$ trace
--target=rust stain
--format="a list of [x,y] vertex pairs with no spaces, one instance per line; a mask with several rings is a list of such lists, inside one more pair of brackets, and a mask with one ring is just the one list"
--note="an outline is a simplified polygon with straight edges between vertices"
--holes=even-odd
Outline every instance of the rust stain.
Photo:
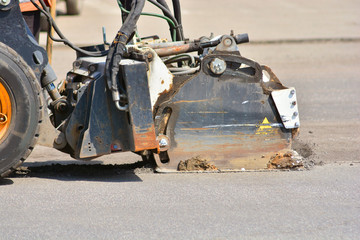
[[185,44],[183,45],[177,46],[163,47],[165,48],[154,49],[157,54],[161,57],[183,53],[188,52],[191,48],[190,44]]
[[172,90],[173,86],[172,82],[169,86],[169,88],[164,90],[164,91],[158,94],[160,96],[168,93]]
[[292,137],[293,139],[299,135],[300,129],[301,128],[296,128],[292,129],[291,133],[292,131]]
[[[168,150],[170,162],[163,166],[158,166],[162,169],[170,169],[177,170],[180,162],[194,157],[195,156],[200,156],[215,165],[218,169],[225,170],[246,170],[267,169],[269,161],[276,153],[290,151],[290,144],[288,140],[281,138],[281,135],[277,135],[269,137],[269,135],[244,135],[236,135],[232,136],[228,135],[211,136],[197,138],[185,137],[177,138],[176,140],[177,146]],[[196,134],[196,130],[192,133]],[[204,132],[200,130],[199,132]]]
[[146,131],[141,133],[137,133],[133,127],[134,150],[135,152],[140,151],[154,149],[158,149],[158,144],[156,140],[156,137],[155,130],[154,126],[149,127]]

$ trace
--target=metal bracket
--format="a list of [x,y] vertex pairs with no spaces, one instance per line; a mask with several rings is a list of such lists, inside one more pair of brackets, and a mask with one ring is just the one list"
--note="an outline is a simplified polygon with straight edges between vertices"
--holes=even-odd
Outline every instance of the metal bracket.
[[298,128],[300,125],[299,114],[297,105],[296,92],[295,88],[288,88],[290,89],[275,90],[271,92],[271,95],[274,101],[276,107],[278,111],[285,128],[287,129]]

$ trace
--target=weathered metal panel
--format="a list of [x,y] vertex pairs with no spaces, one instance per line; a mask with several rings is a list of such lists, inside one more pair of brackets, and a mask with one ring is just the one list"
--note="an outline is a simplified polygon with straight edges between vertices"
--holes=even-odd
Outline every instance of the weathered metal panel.
[[0,4],[0,41],[7,45],[16,51],[27,63],[34,71],[34,72],[39,80],[43,71],[43,70],[48,63],[48,58],[45,50],[41,47],[38,44],[33,38],[29,36],[27,30],[30,32],[22,16],[20,9],[18,0],[13,0],[7,5]]
[[[243,77],[243,73],[235,73],[239,70],[228,70],[222,75],[217,77],[203,71],[193,78],[189,80],[166,101],[161,105],[156,117],[161,118],[162,109],[171,108],[172,112],[168,125],[166,134],[171,140],[171,146],[167,153],[168,163],[157,161],[160,170],[176,170],[180,161],[184,161],[198,156],[222,170],[259,169],[265,169],[272,154],[290,149],[291,131],[284,129],[271,97],[264,93],[261,83],[261,67],[246,59],[246,65],[254,69]],[[243,59],[232,55],[231,59]]]
[[146,68],[146,63],[132,60],[121,60],[120,65],[123,79],[125,83],[129,109],[129,118],[132,131],[132,141],[131,150],[135,152],[152,149],[157,149],[158,145],[156,139],[150,98]]

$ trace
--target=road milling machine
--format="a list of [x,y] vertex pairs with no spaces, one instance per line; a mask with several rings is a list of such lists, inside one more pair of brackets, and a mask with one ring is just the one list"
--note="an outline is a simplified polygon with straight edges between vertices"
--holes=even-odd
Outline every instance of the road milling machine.
[[[19,6],[19,0],[0,0],[0,173],[2,177],[19,167],[30,154],[37,143],[55,148],[80,160],[90,160],[103,155],[130,151],[141,156],[144,161],[153,161],[158,172],[195,171],[236,171],[266,169],[272,168],[272,161],[282,158],[294,159],[295,155],[291,145],[300,125],[295,89],[284,86],[270,68],[240,54],[238,45],[249,41],[247,34],[234,34],[206,37],[193,40],[186,39],[182,28],[181,13],[179,0],[173,0],[171,5],[164,0],[117,0],[123,22],[117,34],[111,43],[105,42],[95,46],[78,47],[73,45],[62,33],[41,0],[39,4],[31,0],[48,19],[50,27],[56,31],[56,36],[49,30],[50,38],[73,48],[77,56],[64,80],[55,85],[56,76],[49,62],[47,52],[36,42],[23,19]],[[160,38],[156,35],[145,37],[139,35],[136,25],[140,15],[149,15],[163,18],[169,23],[171,40]],[[155,5],[162,14],[143,13],[145,3]],[[293,167],[299,161],[291,161]],[[282,166],[280,161],[274,168]]]

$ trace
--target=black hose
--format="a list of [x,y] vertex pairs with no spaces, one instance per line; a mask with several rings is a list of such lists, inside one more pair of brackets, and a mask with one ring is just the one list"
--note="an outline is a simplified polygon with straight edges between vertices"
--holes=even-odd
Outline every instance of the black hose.
[[[58,27],[48,11],[46,5],[43,0],[39,1],[42,7],[42,8],[34,1],[36,0],[30,0],[34,6],[46,16],[49,23],[50,27],[48,31],[49,36],[53,41],[58,42],[62,42],[66,45],[67,45],[74,50],[82,53],[85,55],[95,57],[99,57],[107,55],[108,51],[97,51],[91,52],[93,51],[87,51],[80,48],[71,43],[62,33],[60,29]],[[61,39],[55,39],[51,33],[51,27],[53,27],[55,31]]]
[[183,31],[182,25],[181,12],[181,8],[179,0],[172,0],[173,3],[174,15],[176,19],[179,24],[179,27],[182,34],[182,36],[184,36]]
[[139,18],[145,4],[145,0],[133,0],[132,3],[130,12],[122,26],[118,32],[110,47],[109,52],[106,59],[105,68],[105,73],[108,86],[111,90],[113,99],[117,104],[120,100],[120,95],[118,91],[117,77],[119,70],[119,63],[123,56],[126,52],[126,44],[130,39],[130,37],[135,30],[136,24]]
[[[132,0],[120,0],[120,1],[122,5],[126,10],[131,11],[131,6]],[[128,13],[124,11],[121,11],[122,17],[122,22],[124,23],[128,15]]]
[[[153,0],[147,0],[150,2],[155,5],[162,10],[163,14],[167,17],[171,19],[174,23],[176,27],[175,28],[176,32],[176,36],[177,36],[175,40],[177,41],[181,41],[185,39],[183,39],[183,34],[181,30],[181,26],[179,24],[177,20],[173,15],[170,10],[157,1]],[[172,33],[173,28],[174,27],[169,24],[170,28],[170,32]],[[167,3],[164,0],[165,4]]]
[[158,0],[156,1],[170,11],[170,9],[165,0]]

